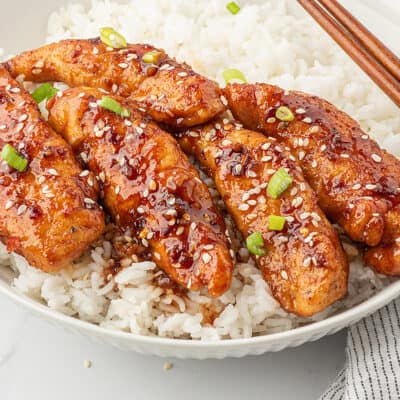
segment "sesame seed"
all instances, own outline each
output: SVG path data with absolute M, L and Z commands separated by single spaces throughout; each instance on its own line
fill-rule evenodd
M 166 371 L 170 370 L 173 366 L 173 364 L 169 362 L 165 362 L 163 367 L 164 371 Z
M 376 217 L 380 217 L 380 214 L 378 213 L 372 213 L 372 216 Z
M 119 63 L 118 66 L 123 69 L 126 69 L 128 66 L 128 64 L 126 63 Z
M 149 184 L 149 189 L 153 191 L 155 191 L 157 188 L 157 183 L 153 180 L 151 180 Z
M 23 204 L 19 206 L 17 210 L 17 215 L 21 215 L 27 210 L 27 206 L 24 204 Z
M 312 119 L 309 117 L 305 117 L 302 121 L 306 123 L 312 123 Z
M 84 198 L 84 201 L 86 204 L 93 205 L 95 204 L 95 201 L 90 198 Z
M 257 175 L 254 171 L 250 170 L 247 170 L 246 173 L 248 177 L 253 178 L 257 177 Z
M 200 136 L 199 133 L 198 133 L 194 131 L 190 131 L 188 132 L 189 136 L 194 137 L 198 137 Z
M 90 102 L 89 105 L 90 108 L 97 108 L 98 106 L 99 105 L 95 102 Z
M 96 47 L 94 47 L 92 52 L 95 56 L 96 55 L 99 53 L 99 49 Z
M 303 266 L 305 267 L 309 267 L 311 263 L 311 257 L 306 257 L 303 261 Z
M 244 203 L 243 203 L 239 205 L 238 209 L 242 211 L 247 211 L 249 209 L 249 205 Z
M 176 233 L 177 235 L 181 235 L 184 231 L 184 227 L 181 226 L 177 228 Z
M 6 202 L 5 207 L 6 210 L 10 209 L 14 204 L 15 203 L 11 200 L 10 200 Z
M 105 181 L 105 174 L 103 171 L 99 173 L 99 177 L 102 182 L 104 183 Z
M 211 260 L 211 256 L 209 254 L 205 253 L 203 253 L 201 257 L 203 258 L 201 259 L 205 262 L 203 263 L 207 263 Z
M 298 189 L 295 187 L 293 187 L 290 192 L 291 197 L 292 196 L 294 196 L 298 193 Z
M 293 221 L 295 220 L 293 216 L 285 216 L 286 221 L 289 223 L 295 222 Z
M 309 212 L 305 212 L 300 214 L 300 219 L 301 219 L 303 220 L 308 218 L 311 214 Z
M 177 73 L 177 76 L 181 77 L 185 77 L 189 75 L 188 74 L 187 72 L 181 72 Z
M 267 174 L 271 175 L 275 173 L 276 171 L 273 169 L 267 169 L 266 172 Z
M 42 174 L 38 179 L 38 182 L 40 186 L 46 179 Z
M 340 157 L 348 159 L 346 158 L 350 158 L 349 154 L 345 153 L 343 153 L 339 155 L 341 156 Z
M 248 202 L 247 203 L 252 206 L 256 205 L 257 203 L 257 201 L 255 200 L 248 200 Z
M 229 139 L 225 139 L 222 141 L 222 145 L 224 146 L 228 146 L 232 144 L 232 143 Z
M 305 191 L 306 188 L 306 184 L 303 182 L 299 184 L 301 185 L 299 186 L 301 191 Z
M 297 198 L 293 199 L 292 203 L 291 203 L 293 207 L 297 208 L 298 207 L 303 203 L 303 199 L 300 197 L 295 197 Z
M 15 93 L 19 93 L 20 92 L 20 88 L 16 87 L 15 88 L 11 88 L 10 91 L 10 92 Z
M 58 173 L 55 169 L 51 168 L 47 170 L 48 173 L 53 176 L 58 176 Z
M 145 213 L 145 211 L 143 207 L 139 206 L 137 209 L 137 211 L 140 215 L 141 214 Z
M 271 143 L 265 143 L 261 146 L 262 150 L 268 150 L 271 145 Z
M 24 124 L 25 123 L 21 122 L 17 124 L 15 130 L 17 131 L 15 132 L 19 132 L 24 128 Z
M 319 131 L 319 127 L 317 126 L 313 126 L 310 130 L 311 133 L 317 133 Z
M 317 221 L 321 221 L 321 217 L 315 212 L 312 212 L 311 215 L 313 218 L 314 219 Z
M 299 160 L 303 160 L 304 156 L 305 156 L 305 152 L 304 151 L 300 151 L 298 155 Z
M 195 230 L 197 225 L 196 224 L 195 222 L 192 222 L 190 226 L 191 231 L 192 230 Z
M 315 159 L 311 164 L 312 167 L 315 168 L 317 167 L 317 162 Z
M 26 120 L 28 117 L 28 115 L 27 114 L 23 114 L 18 118 L 18 122 L 22 122 Z
M 358 184 L 354 184 L 352 187 L 353 190 L 357 190 L 361 188 L 361 184 L 357 183 Z
M 366 134 L 364 134 L 360 137 L 365 140 L 369 139 L 369 136 Z
M 244 202 L 248 200 L 250 196 L 250 194 L 248 193 L 244 193 L 242 197 L 242 201 Z
M 366 184 L 365 187 L 367 190 L 375 190 L 377 187 L 377 185 L 375 184 Z
M 263 162 L 267 162 L 272 160 L 272 156 L 265 156 L 261 158 L 262 163 Z
M 233 171 L 237 174 L 240 174 L 241 173 L 243 168 L 241 164 L 236 164 L 233 169 L 235 170 Z
M 324 152 L 326 149 L 327 147 L 324 143 L 323 146 L 322 144 L 320 148 L 321 152 Z
M 303 114 L 307 111 L 305 109 L 301 108 L 297 108 L 295 111 L 295 113 L 299 114 Z
M 181 124 L 182 123 L 184 119 L 183 118 L 179 118 L 176 120 L 177 124 Z
M 280 274 L 281 274 L 281 276 L 283 279 L 288 280 L 288 275 L 286 271 L 284 270 L 282 270 Z
M 3 130 L 7 128 L 7 125 L 3 124 L 1 125 L 0 126 L 0 130 Z
M 89 171 L 87 170 L 82 171 L 79 175 L 81 177 L 85 177 L 89 175 Z
M 380 163 L 382 160 L 382 158 L 378 155 L 374 153 L 374 154 L 371 155 L 371 157 L 373 160 L 374 161 L 378 163 Z
M 225 107 L 228 103 L 227 98 L 226 100 L 225 96 L 221 95 L 220 98 L 220 99 L 224 106 L 225 104 Z
M 92 363 L 91 362 L 90 360 L 85 360 L 84 363 L 85 368 L 87 368 L 87 369 L 91 368 Z
M 399 237 L 395 239 L 395 242 L 400 243 L 400 237 Z
M 276 118 L 275 117 L 271 117 L 267 119 L 267 123 L 275 123 L 276 122 Z
M 115 194 L 117 194 L 117 196 L 120 192 L 120 186 L 116 186 L 115 190 Z

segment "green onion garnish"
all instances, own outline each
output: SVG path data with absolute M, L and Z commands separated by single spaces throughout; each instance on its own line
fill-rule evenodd
M 260 232 L 255 232 L 253 233 L 247 237 L 246 241 L 246 245 L 249 252 L 256 255 L 261 256 L 265 255 L 266 251 L 264 247 L 264 241 L 262 236 Z
M 143 62 L 151 64 L 156 64 L 159 60 L 162 54 L 162 52 L 155 50 L 154 50 L 144 54 L 142 58 Z
M 55 96 L 58 91 L 57 89 L 53 87 L 50 83 L 45 83 L 38 87 L 31 95 L 36 102 L 38 104 L 45 100 L 48 100 Z
M 235 2 L 231 2 L 227 4 L 226 7 L 233 15 L 237 14 L 240 10 L 240 6 Z
M 240 70 L 234 69 L 226 69 L 222 74 L 223 77 L 226 83 L 230 83 L 232 81 L 238 81 L 244 83 L 248 82 L 247 81 L 244 75 Z
M 286 220 L 286 218 L 282 216 L 273 215 L 269 215 L 271 216 L 268 216 L 268 226 L 269 230 L 277 231 L 281 231 L 284 227 Z
M 129 117 L 131 114 L 129 110 L 125 108 L 117 101 L 112 98 L 107 96 L 103 96 L 99 104 L 102 108 L 106 109 L 115 113 L 123 117 Z
M 282 121 L 289 122 L 294 120 L 294 115 L 290 109 L 288 107 L 284 106 L 281 106 L 276 110 L 275 117 L 278 119 Z
M 268 184 L 267 191 L 268 194 L 271 198 L 276 199 L 291 185 L 293 181 L 292 177 L 288 174 L 286 170 L 282 168 L 277 171 L 271 178 Z
M 126 38 L 125 40 L 124 36 L 114 30 L 113 28 L 109 27 L 104 27 L 100 29 L 100 37 L 102 42 L 108 46 L 114 48 L 125 48 L 127 45 Z
M 11 145 L 7 144 L 3 147 L 2 151 L 0 155 L 2 159 L 6 161 L 8 165 L 21 172 L 25 169 L 28 164 L 28 160 L 27 160 L 14 149 Z

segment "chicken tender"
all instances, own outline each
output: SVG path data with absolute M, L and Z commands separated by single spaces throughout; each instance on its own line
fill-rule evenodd
M 24 75 L 26 80 L 37 82 L 58 81 L 64 82 L 70 86 L 87 86 L 101 88 L 124 97 L 134 96 L 135 100 L 139 101 L 142 108 L 157 121 L 175 127 L 187 127 L 206 122 L 223 111 L 225 107 L 220 99 L 221 92 L 217 84 L 197 74 L 187 64 L 180 64 L 171 58 L 162 50 L 143 44 L 131 44 L 122 49 L 109 49 L 99 38 L 90 40 L 66 40 L 45 46 L 36 50 L 24 52 L 4 64 L 14 77 Z M 156 52 L 152 63 L 144 62 L 144 55 L 150 52 Z
M 274 139 L 270 139 L 259 133 L 243 129 L 225 120 L 179 134 L 179 143 L 188 154 L 193 154 L 208 173 L 215 180 L 216 186 L 244 238 L 256 232 L 262 234 L 266 254 L 254 257 L 271 289 L 274 296 L 284 309 L 300 316 L 310 316 L 322 310 L 345 295 L 347 290 L 348 263 L 337 234 L 317 205 L 316 196 L 304 179 L 301 170 L 291 158 L 294 158 Z M 266 188 L 275 172 L 283 168 L 288 171 L 293 180 L 292 184 L 279 198 L 274 199 L 267 195 Z M 269 219 L 272 215 L 285 217 L 286 221 L 282 230 L 269 230 Z
M 198 290 L 204 285 L 212 296 L 220 296 L 230 287 L 233 265 L 225 235 L 224 222 L 215 207 L 207 187 L 200 179 L 197 170 L 193 167 L 172 136 L 162 130 L 122 98 L 115 97 L 121 107 L 125 106 L 125 118 L 98 105 L 104 95 L 100 90 L 88 88 L 73 88 L 64 92 L 62 96 L 52 99 L 48 104 L 50 125 L 65 138 L 99 180 L 102 189 L 101 194 L 105 206 L 118 225 L 124 229 L 127 236 L 132 236 L 145 247 L 156 264 L 167 273 L 174 281 L 191 290 Z M 130 116 L 126 114 L 129 108 Z
M 400 161 L 384 150 L 361 129 L 357 122 L 325 100 L 301 92 L 287 91 L 268 84 L 229 84 L 225 92 L 232 112 L 246 127 L 258 130 L 276 138 L 283 146 L 288 146 L 299 161 L 305 176 L 318 196 L 319 205 L 333 221 L 341 225 L 350 238 L 374 248 L 370 249 L 366 254 L 366 262 L 379 272 L 390 274 L 400 274 L 400 259 L 396 255 L 397 249 L 396 239 L 400 237 Z M 278 109 L 289 115 L 280 120 L 277 116 Z
M 0 236 L 9 251 L 14 251 L 25 257 L 30 264 L 47 272 L 58 271 L 80 255 L 94 241 L 102 234 L 104 227 L 104 214 L 97 204 L 97 185 L 90 186 L 87 181 L 95 178 L 90 174 L 84 174 L 67 143 L 52 130 L 42 119 L 37 105 L 28 93 L 23 90 L 4 68 L 0 66 L 0 150 L 9 144 L 29 163 L 22 172 L 13 168 L 3 159 L 0 164 Z

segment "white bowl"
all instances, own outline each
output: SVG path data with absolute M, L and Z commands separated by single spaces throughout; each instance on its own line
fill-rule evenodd
M 11 286 L 12 276 L 10 271 L 0 269 L 0 293 L 37 315 L 67 329 L 81 334 L 99 342 L 106 343 L 122 349 L 166 357 L 191 358 L 201 359 L 210 358 L 239 357 L 259 354 L 269 351 L 278 351 L 288 347 L 298 346 L 306 342 L 316 340 L 326 335 L 334 333 L 354 323 L 385 305 L 400 295 L 400 281 L 393 283 L 366 301 L 348 310 L 319 322 L 284 332 L 245 339 L 238 339 L 215 342 L 207 342 L 149 337 L 105 329 L 95 325 L 58 313 L 20 293 Z M 0 36 L 4 41 L 0 46 L 4 48 L 7 53 L 17 52 L 24 49 L 35 47 L 43 43 L 46 21 L 50 12 L 67 3 L 67 0 L 41 0 L 40 5 L 32 10 L 30 0 L 15 0 L 2 5 L 2 13 L 0 17 Z M 359 16 L 388 43 L 396 39 L 399 35 L 394 35 L 390 28 L 394 24 L 390 14 L 386 7 L 377 8 L 378 1 L 371 2 L 373 8 L 368 8 L 369 0 L 362 5 L 357 0 L 343 2 L 356 9 Z M 24 9 L 31 10 L 25 14 L 20 12 Z M 373 9 L 380 10 L 378 15 Z M 387 24 L 381 22 L 387 20 Z

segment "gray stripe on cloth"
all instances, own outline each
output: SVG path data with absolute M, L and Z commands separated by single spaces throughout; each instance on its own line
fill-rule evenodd
M 346 349 L 346 363 L 336 379 L 319 400 L 400 400 L 400 298 L 385 307 L 349 328 Z

